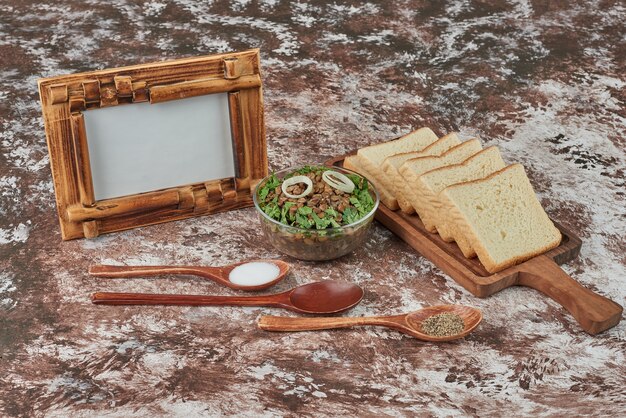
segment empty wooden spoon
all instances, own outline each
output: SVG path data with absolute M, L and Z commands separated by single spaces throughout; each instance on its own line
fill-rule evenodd
M 337 317 L 305 318 L 270 316 L 262 316 L 258 323 L 259 328 L 269 331 L 299 331 L 320 330 L 368 325 L 389 327 L 422 340 L 440 342 L 458 339 L 467 335 L 475 329 L 482 320 L 481 311 L 473 307 L 458 305 L 441 305 L 424 308 L 410 313 L 391 316 L 365 317 Z M 460 333 L 449 336 L 434 336 L 426 334 L 423 330 L 422 325 L 423 321 L 432 316 L 440 313 L 453 313 L 458 315 L 463 319 L 464 327 Z
M 306 284 L 278 294 L 253 296 L 220 296 L 198 295 L 152 294 L 130 293 L 119 293 L 97 292 L 92 295 L 92 303 L 96 304 L 117 305 L 186 305 L 195 306 L 208 305 L 265 306 L 282 308 L 302 313 L 315 314 L 327 314 L 340 312 L 351 308 L 359 303 L 363 296 L 363 289 L 354 283 L 334 281 L 322 281 Z
M 289 264 L 281 260 L 265 259 L 241 262 L 220 267 L 200 266 L 127 266 L 105 265 L 95 265 L 90 267 L 89 274 L 99 277 L 114 278 L 122 278 L 154 276 L 168 274 L 173 274 L 194 275 L 209 279 L 233 289 L 249 291 L 262 290 L 270 287 L 282 280 L 287 274 L 290 268 Z M 276 277 L 270 281 L 256 285 L 247 285 L 235 283 L 232 280 L 231 273 L 235 268 L 253 263 L 269 263 L 278 267 L 278 272 Z

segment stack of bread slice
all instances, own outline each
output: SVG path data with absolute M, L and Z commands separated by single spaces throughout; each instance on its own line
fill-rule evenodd
M 497 147 L 482 148 L 479 140 L 474 138 L 463 142 L 454 133 L 438 138 L 429 128 L 422 128 L 398 139 L 360 149 L 357 154 L 346 158 L 344 166 L 360 173 L 372 181 L 379 191 L 383 204 L 392 210 L 400 210 L 406 214 L 417 213 L 427 231 L 440 234 L 443 240 L 450 242 L 455 241 L 465 256 L 469 258 L 477 256 L 487 271 L 493 273 L 542 253 L 559 245 L 562 235 L 546 214 L 538 200 L 522 166 L 518 164 L 506 166 Z
M 413 207 L 409 200 L 411 189 L 409 185 L 403 181 L 402 177 L 399 171 L 400 167 L 407 161 L 414 158 L 436 155 L 439 155 L 453 147 L 462 143 L 456 134 L 453 133 L 438 139 L 426 147 L 420 150 L 392 155 L 388 157 L 383 161 L 382 168 L 387 177 L 392 183 L 392 191 L 397 199 L 400 208 L 404 213 L 411 214 L 415 212 Z
M 393 190 L 394 188 L 392 181 L 382 169 L 382 164 L 387 157 L 392 155 L 422 150 L 434 142 L 438 139 L 437 135 L 429 128 L 421 128 L 398 139 L 384 143 L 370 146 L 359 150 L 356 156 L 347 158 L 344 164 L 345 167 L 361 173 L 373 181 L 379 192 L 381 197 L 381 201 L 389 208 L 393 210 L 398 209 L 398 203 L 396 195 Z

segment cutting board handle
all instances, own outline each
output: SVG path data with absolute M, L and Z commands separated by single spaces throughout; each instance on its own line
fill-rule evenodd
M 595 335 L 616 325 L 620 321 L 623 309 L 620 305 L 607 298 L 593 292 L 580 284 L 563 271 L 551 258 L 541 255 L 524 263 L 518 277 L 518 284 L 538 290 L 562 305 L 566 310 L 570 312 L 584 330 L 590 334 Z

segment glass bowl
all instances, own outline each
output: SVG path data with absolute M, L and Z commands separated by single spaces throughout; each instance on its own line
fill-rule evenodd
M 374 200 L 374 205 L 372 210 L 362 218 L 351 224 L 335 228 L 327 228 L 322 230 L 301 228 L 293 226 L 289 226 L 271 218 L 259 208 L 258 192 L 268 180 L 269 176 L 263 179 L 256 187 L 253 194 L 254 205 L 257 211 L 263 233 L 272 245 L 280 252 L 301 260 L 316 261 L 322 261 L 336 259 L 351 252 L 363 244 L 379 204 L 379 195 L 372 183 L 363 176 L 353 171 L 338 167 L 332 167 L 332 170 L 345 174 L 355 174 L 367 180 L 369 190 Z M 299 168 L 292 168 L 275 172 L 274 175 L 281 179 L 297 170 Z

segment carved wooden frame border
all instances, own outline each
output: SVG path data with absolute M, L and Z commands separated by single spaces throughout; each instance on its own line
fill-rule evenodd
M 220 212 L 252 205 L 252 192 L 256 184 L 268 174 L 267 151 L 265 132 L 259 49 L 248 51 L 161 62 L 41 79 L 38 82 L 62 236 L 66 240 L 84 237 L 93 238 L 101 234 L 196 216 Z M 94 196 L 83 111 L 105 107 L 144 102 L 156 103 L 214 93 L 228 93 L 235 171 L 235 177 L 203 182 L 132 195 L 96 201 Z

